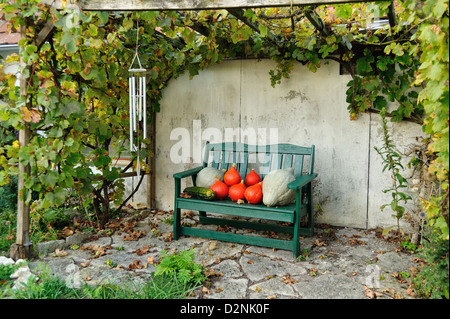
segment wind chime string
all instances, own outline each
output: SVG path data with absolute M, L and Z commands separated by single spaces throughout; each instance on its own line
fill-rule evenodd
M 147 124 L 146 120 L 147 116 L 146 111 L 146 78 L 144 74 L 142 74 L 148 70 L 142 68 L 138 53 L 139 42 L 138 44 L 139 32 L 139 22 L 137 22 L 136 51 L 128 71 L 131 73 L 129 79 L 129 105 L 130 127 L 130 152 L 137 152 L 137 159 L 136 168 L 137 176 L 140 176 L 140 143 L 139 141 L 140 127 L 142 127 L 143 135 L 143 139 L 147 138 L 147 130 L 146 128 Z M 139 66 L 139 68 L 134 69 L 133 65 L 136 59 Z M 136 146 L 133 137 L 135 132 L 137 136 Z

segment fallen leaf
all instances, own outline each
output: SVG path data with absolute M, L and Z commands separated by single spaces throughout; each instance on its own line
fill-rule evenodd
M 317 275 L 317 268 L 312 268 L 314 269 L 307 269 L 309 270 L 309 274 L 312 278 L 313 277 Z
M 373 290 L 368 288 L 368 287 L 364 285 L 365 295 L 367 297 L 372 299 L 376 299 L 377 297 L 382 295 L 382 294 Z
M 89 250 L 90 254 L 93 255 L 93 258 L 97 258 L 103 256 L 107 254 L 107 249 L 111 249 L 113 247 L 109 246 L 110 245 L 100 247 L 99 245 L 87 245 L 80 248 L 82 250 Z
M 137 260 L 133 261 L 130 265 L 129 263 L 128 269 L 132 270 L 137 269 L 142 269 L 143 267 L 143 265 L 141 265 L 141 261 L 140 260 Z
M 124 241 L 136 241 L 141 237 L 145 236 L 145 233 L 143 231 L 137 230 L 139 231 L 128 231 L 129 235 L 125 235 L 123 238 Z
M 409 284 L 409 286 L 406 291 L 406 294 L 410 296 L 414 296 L 412 297 L 416 296 L 415 291 L 414 293 L 414 289 L 413 285 L 414 286 L 412 281 L 410 281 Z
M 348 240 L 351 246 L 360 245 L 367 245 L 367 243 L 363 241 L 357 239 L 351 238 L 348 239 Z
M 202 293 L 206 294 L 210 294 L 210 291 L 207 287 L 203 287 L 202 289 Z
M 211 268 L 207 268 L 205 272 L 204 271 L 204 275 L 207 277 L 210 277 L 216 275 L 217 272 L 215 272 L 217 271 Z
M 317 238 L 314 243 L 315 245 L 319 247 L 326 246 L 327 246 L 327 243 L 323 241 L 321 243 Z
M 64 227 L 64 228 L 61 232 L 61 233 L 64 237 L 68 237 L 74 234 L 74 231 L 72 227 Z
M 147 256 L 147 263 L 153 265 L 154 263 L 154 257 L 153 256 L 149 256 L 148 258 Z
M 394 277 L 398 282 L 402 283 L 406 283 L 406 281 L 403 277 L 402 274 L 398 273 L 399 272 L 395 272 L 391 274 L 393 278 Z
M 150 247 L 151 246 L 143 245 L 142 249 L 138 249 L 136 250 L 136 254 L 139 256 L 141 256 L 145 254 L 149 251 Z
M 291 285 L 298 282 L 298 280 L 297 279 L 293 279 L 288 272 L 286 275 L 282 277 L 282 282 L 287 283 L 285 284 Z
M 55 255 L 57 257 L 62 257 L 67 256 L 68 253 L 66 251 L 58 249 L 56 249 L 55 252 L 54 256 Z
M 404 299 L 404 298 L 401 294 L 395 293 L 394 294 L 393 299 Z
M 80 265 L 84 268 L 88 266 L 89 266 L 90 262 L 86 262 L 84 263 L 80 263 Z
M 228 225 L 220 226 L 221 225 L 217 226 L 217 231 L 222 232 L 229 232 L 230 230 L 230 229 Z
M 416 268 L 412 266 L 411 266 L 408 268 L 410 273 L 412 277 L 416 277 L 418 272 L 417 268 Z
M 265 298 L 266 299 L 277 299 L 276 295 L 271 295 Z
M 218 247 L 217 248 L 217 243 L 215 242 L 211 242 L 209 245 L 208 249 L 211 251 L 217 249 Z
M 165 241 L 163 242 L 172 242 L 174 238 L 173 234 L 171 231 L 170 233 L 165 236 L 164 236 L 163 240 Z
M 219 293 L 223 291 L 224 289 L 225 288 L 221 287 L 217 289 L 215 289 L 216 294 L 217 293 Z
M 254 264 L 254 262 L 250 260 L 248 260 L 247 263 L 250 264 Z

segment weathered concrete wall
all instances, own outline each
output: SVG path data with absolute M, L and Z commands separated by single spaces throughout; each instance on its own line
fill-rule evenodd
M 185 75 L 169 84 L 161 102 L 161 112 L 157 114 L 156 165 L 156 201 L 158 209 L 173 209 L 173 173 L 198 166 L 206 140 L 221 141 L 240 140 L 242 133 L 256 132 L 257 143 L 282 142 L 306 146 L 316 145 L 315 171 L 320 175 L 314 184 L 314 201 L 319 214 L 316 221 L 339 226 L 347 226 L 361 228 L 395 225 L 395 220 L 389 210 L 380 213 L 380 205 L 391 202 L 391 195 L 381 192 L 391 184 L 388 171 L 382 175 L 382 161 L 373 146 L 382 146 L 381 120 L 378 115 L 363 114 L 357 121 L 350 121 L 345 98 L 346 85 L 350 79 L 350 75 L 339 75 L 338 63 L 325 64 L 314 74 L 298 63 L 290 79 L 285 79 L 275 88 L 271 87 L 268 73 L 273 64 L 269 61 L 227 61 L 202 72 L 191 80 Z M 393 126 L 394 139 L 399 148 L 404 148 L 422 134 L 421 126 L 410 123 L 401 123 Z M 145 202 L 145 197 L 136 199 Z

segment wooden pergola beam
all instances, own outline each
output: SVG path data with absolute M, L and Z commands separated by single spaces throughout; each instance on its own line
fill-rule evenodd
M 75 3 L 84 10 L 126 11 L 140 11 L 163 10 L 190 10 L 213 9 L 244 8 L 271 7 L 296 6 L 317 5 L 364 2 L 374 2 L 367 0 L 119 0 L 76 0 Z

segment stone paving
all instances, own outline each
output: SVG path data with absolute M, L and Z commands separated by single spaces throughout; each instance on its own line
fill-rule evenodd
M 92 237 L 93 233 L 81 233 L 68 237 L 64 240 L 36 244 L 35 252 L 38 256 L 31 261 L 29 266 L 32 271 L 39 265 L 47 265 L 55 275 L 60 275 L 69 283 L 85 282 L 90 285 L 109 282 L 116 283 L 123 281 L 144 282 L 150 278 L 161 255 L 162 250 L 174 251 L 193 248 L 195 253 L 195 261 L 205 266 L 209 275 L 208 284 L 198 288 L 192 298 L 203 299 L 370 299 L 415 298 L 410 289 L 410 278 L 401 279 L 398 273 L 415 271 L 414 255 L 396 251 L 398 244 L 381 237 L 375 230 L 367 230 L 319 225 L 313 237 L 305 237 L 300 240 L 305 254 L 298 260 L 294 259 L 290 251 L 217 241 L 194 237 L 183 237 L 175 242 L 172 237 L 172 227 L 168 221 L 174 216 L 169 212 L 154 210 L 142 210 L 131 218 L 121 221 L 121 225 L 127 226 L 111 233 L 106 232 L 101 236 Z M 183 223 L 198 224 L 198 220 L 194 213 L 184 214 Z M 248 232 L 248 230 L 227 229 L 227 231 Z M 261 232 L 252 232 L 255 236 L 268 235 Z M 205 228 L 218 226 L 206 225 Z

